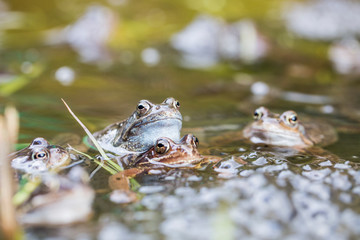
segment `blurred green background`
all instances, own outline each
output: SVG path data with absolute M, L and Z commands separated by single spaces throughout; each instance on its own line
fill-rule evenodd
M 286 0 L 264 1 L 257 0 L 147 1 L 118 0 L 96 1 L 42 0 L 28 1 L 13 0 L 0 3 L 0 90 L 1 108 L 10 103 L 17 107 L 21 114 L 20 142 L 29 142 L 33 137 L 42 136 L 50 139 L 62 132 L 72 132 L 84 134 L 67 112 L 60 99 L 64 98 L 76 113 L 93 132 L 111 123 L 126 118 L 133 110 L 140 99 L 146 99 L 158 103 L 170 95 L 176 98 L 181 102 L 185 130 L 230 124 L 237 124 L 249 121 L 253 110 L 262 104 L 276 111 L 294 109 L 304 116 L 315 116 L 326 119 L 337 126 L 357 125 L 359 118 L 359 80 L 358 73 L 359 61 L 356 57 L 357 29 L 346 28 L 354 25 L 348 9 L 357 9 L 359 3 L 341 8 L 335 4 L 333 9 L 321 1 L 294 1 Z M 350 57 L 339 54 L 332 58 L 330 52 L 345 37 L 353 36 L 353 45 L 347 46 Z M 343 70 L 335 64 L 337 59 L 344 64 L 348 67 Z M 349 19 L 339 18 L 345 8 Z M 330 28 L 323 22 L 338 25 L 338 29 Z M 324 4 L 326 13 L 319 11 L 319 4 Z M 309 25 L 306 20 L 319 19 Z

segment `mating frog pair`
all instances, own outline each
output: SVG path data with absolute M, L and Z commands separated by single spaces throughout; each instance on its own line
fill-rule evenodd
M 173 98 L 167 98 L 160 104 L 154 104 L 146 100 L 141 100 L 138 104 L 133 114 L 127 120 L 113 124 L 94 134 L 101 147 L 108 151 L 118 154 L 124 164 L 130 167 L 139 166 L 144 166 L 145 162 L 153 162 L 162 163 L 166 165 L 173 164 L 174 165 L 199 161 L 202 157 L 197 151 L 198 140 L 192 135 L 186 135 L 180 141 L 180 132 L 182 124 L 182 117 L 179 111 L 180 103 Z M 13 167 L 27 172 L 40 171 L 65 164 L 69 158 L 68 154 L 65 149 L 58 146 L 50 145 L 44 138 L 36 138 L 28 147 L 12 155 L 12 163 Z

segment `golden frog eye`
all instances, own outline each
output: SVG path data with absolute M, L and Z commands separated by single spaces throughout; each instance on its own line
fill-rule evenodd
M 291 111 L 287 111 L 282 114 L 282 118 L 285 123 L 290 126 L 293 127 L 297 126 L 298 121 L 298 117 L 296 113 L 297 112 Z
M 164 139 L 159 139 L 156 143 L 155 150 L 157 153 L 162 154 L 163 154 L 169 151 L 170 147 L 170 146 L 169 142 Z
M 142 102 L 141 100 L 137 106 L 137 109 L 136 110 L 139 117 L 143 116 L 148 112 L 150 108 L 150 104 L 148 103 L 144 100 L 142 100 Z
M 35 160 L 43 160 L 47 158 L 48 156 L 47 152 L 43 150 L 39 150 L 39 151 L 34 152 L 32 156 L 32 159 Z

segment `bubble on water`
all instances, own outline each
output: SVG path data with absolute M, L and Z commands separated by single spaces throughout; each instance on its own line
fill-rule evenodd
M 110 201 L 119 204 L 129 203 L 131 202 L 135 199 L 134 198 L 126 192 L 125 192 L 121 190 L 115 190 L 111 192 L 110 197 Z
M 357 214 L 352 211 L 354 210 L 349 209 L 345 209 L 341 215 L 341 220 L 345 226 L 345 229 L 347 229 L 354 233 L 355 234 L 360 234 L 360 227 L 359 229 L 360 223 L 360 216 Z
M 339 189 L 345 191 L 349 190 L 350 189 L 352 185 L 347 175 L 342 174 L 339 172 L 335 172 L 325 179 L 325 182 L 331 184 L 335 189 Z
M 269 86 L 266 83 L 258 81 L 251 85 L 251 92 L 255 95 L 260 96 L 264 96 L 268 94 L 270 90 Z
M 299 231 L 303 230 L 313 238 L 325 238 L 333 233 L 338 223 L 339 216 L 338 207 L 334 206 L 329 202 L 319 200 L 310 196 L 306 193 L 302 192 L 294 192 L 292 195 L 294 205 L 297 211 L 297 214 L 292 223 L 293 226 L 299 226 L 298 223 L 303 227 Z M 316 228 L 313 227 L 316 226 Z
M 329 160 L 319 163 L 319 166 L 324 166 L 322 167 L 331 166 L 333 165 L 331 161 Z
M 360 184 L 360 171 L 351 169 L 347 171 L 349 172 L 348 173 L 352 176 L 355 181 L 355 184 L 358 185 Z
M 334 165 L 334 168 L 341 169 L 347 169 L 351 168 L 351 166 L 346 164 L 344 164 L 338 163 Z
M 166 176 L 164 179 L 164 180 L 171 181 L 175 180 L 177 178 L 174 176 Z
M 252 159 L 257 157 L 257 153 L 255 152 L 250 152 L 252 153 L 248 154 L 247 158 L 246 156 L 242 157 L 245 159 L 248 158 Z
M 69 67 L 65 66 L 58 68 L 55 73 L 55 77 L 62 85 L 66 86 L 70 86 L 74 81 L 75 77 L 75 73 L 73 69 Z
M 120 239 L 120 236 L 125 236 L 125 238 L 128 238 L 129 236 L 128 229 L 122 225 L 117 223 L 108 223 L 103 227 L 99 233 L 98 238 L 98 239 L 102 240 L 106 240 L 110 239 L 113 240 Z
M 255 171 L 260 172 L 278 172 L 282 170 L 288 169 L 288 167 L 287 163 L 281 163 L 283 164 L 275 165 L 268 165 L 261 168 L 259 168 Z
M 325 169 L 318 170 L 306 171 L 302 172 L 302 175 L 312 180 L 319 180 L 323 179 L 332 172 L 331 171 L 331 170 L 327 168 Z
M 162 171 L 157 169 L 151 169 L 151 171 L 150 169 L 148 173 L 152 175 L 157 175 L 162 173 Z
M 260 166 L 264 165 L 268 163 L 267 159 L 264 157 L 259 157 L 258 159 L 252 162 L 252 164 L 259 166 Z
M 360 195 L 360 186 L 357 186 L 353 188 L 352 191 L 354 193 Z
M 262 239 L 279 239 L 282 233 L 282 229 L 281 225 L 277 222 L 272 220 L 262 220 L 258 219 L 261 220 L 256 222 L 258 223 L 250 225 L 250 230 L 252 234 L 255 238 Z
M 161 56 L 158 50 L 154 48 L 145 48 L 141 53 L 141 57 L 143 62 L 148 66 L 154 66 L 158 65 L 161 59 Z
M 195 190 L 189 187 L 182 187 L 178 188 L 175 190 L 175 194 L 181 196 L 186 196 L 193 195 L 195 194 Z
M 158 186 L 143 186 L 139 188 L 139 191 L 140 193 L 149 194 L 160 192 L 165 190 L 165 187 L 160 185 Z
M 201 181 L 202 179 L 202 177 L 200 176 L 193 175 L 189 177 L 188 176 L 187 181 Z
M 350 194 L 345 193 L 341 193 L 339 196 L 340 201 L 344 202 L 342 203 L 350 204 L 352 202 L 352 198 Z
M 330 200 L 331 195 L 330 188 L 330 187 L 325 185 L 321 183 L 312 183 L 306 188 L 308 189 L 304 189 L 304 192 L 307 192 L 312 194 L 322 200 Z
M 245 177 L 247 177 L 251 175 L 256 171 L 253 170 L 244 170 L 240 172 L 239 175 Z
M 141 204 L 151 210 L 153 210 L 157 209 L 162 202 L 163 200 L 163 196 L 158 194 L 153 194 L 151 195 L 147 195 L 141 200 Z
M 219 173 L 218 177 L 223 178 L 229 178 L 233 177 L 237 175 L 239 171 L 238 168 L 242 166 L 242 164 L 241 164 L 236 161 L 235 160 L 233 156 L 231 159 L 224 161 L 222 161 L 214 167 L 214 170 Z
M 99 232 L 97 239 L 102 240 L 129 240 L 134 239 L 143 240 L 147 240 L 151 239 L 147 236 L 143 234 L 135 233 L 129 231 L 126 226 L 114 221 L 110 222 L 107 222 L 103 224 L 103 226 Z
M 324 113 L 329 114 L 333 113 L 335 109 L 334 108 L 332 105 L 325 105 L 321 107 L 321 111 Z
M 281 186 L 286 186 L 287 180 L 293 177 L 294 175 L 294 173 L 292 171 L 288 170 L 283 170 L 285 171 L 281 171 L 278 176 L 276 182 L 277 180 L 277 184 Z
M 191 120 L 191 117 L 189 115 L 185 115 L 183 118 L 183 120 L 187 122 Z
M 245 148 L 242 147 L 238 148 L 239 153 L 240 152 L 244 152 L 247 151 Z
M 310 171 L 311 169 L 310 165 L 306 165 L 302 167 L 304 169 L 302 170 Z

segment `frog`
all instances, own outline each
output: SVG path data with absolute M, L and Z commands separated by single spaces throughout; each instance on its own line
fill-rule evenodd
M 274 113 L 265 107 L 262 106 L 256 109 L 254 113 L 254 117 L 255 121 L 247 125 L 243 130 L 243 137 L 249 140 L 253 143 L 258 144 L 295 148 L 301 149 L 308 148 L 315 146 L 320 146 L 322 147 L 327 146 L 336 142 L 338 138 L 335 128 L 328 124 L 323 122 L 309 121 L 311 122 L 302 122 L 295 111 L 291 110 L 286 111 L 281 114 Z
M 172 97 L 168 97 L 160 104 L 154 104 L 147 100 L 140 100 L 136 107 L 135 111 L 125 120 L 112 124 L 101 130 L 93 134 L 96 139 L 104 150 L 120 155 L 127 154 L 130 152 L 135 152 L 139 153 L 144 152 L 150 148 L 156 141 L 159 137 L 167 137 L 175 141 L 180 141 L 180 132 L 182 125 L 182 116 L 179 110 L 180 106 L 180 103 Z
M 201 155 L 198 150 L 199 141 L 197 137 L 192 134 L 185 134 L 178 143 L 167 137 L 162 137 L 156 140 L 155 144 L 145 152 L 138 155 L 129 155 L 117 156 L 116 159 L 119 165 L 126 169 L 129 173 L 136 170 L 139 173 L 148 171 L 151 169 L 166 168 L 195 167 L 199 163 L 200 163 L 204 160 L 204 156 Z
M 162 137 L 157 140 L 154 145 L 145 152 L 134 157 L 136 158 L 129 161 L 128 157 L 133 158 L 134 156 L 118 156 L 118 160 L 122 165 L 126 167 L 126 170 L 110 176 L 109 181 L 110 188 L 114 190 L 128 186 L 124 182 L 124 178 L 135 177 L 141 174 L 148 173 L 154 170 L 162 170 L 178 168 L 186 168 L 197 169 L 205 164 L 218 162 L 221 158 L 214 156 L 209 156 L 201 155 L 198 150 L 199 142 L 198 138 L 191 134 L 187 134 L 182 137 L 180 141 L 178 142 L 166 137 Z
M 9 155 L 11 161 L 11 165 L 14 169 L 19 170 L 22 172 L 33 174 L 38 173 L 59 169 L 59 168 L 67 165 L 71 160 L 68 151 L 64 148 L 60 146 L 56 145 L 51 145 L 46 139 L 41 137 L 37 137 L 31 142 L 29 146 L 23 149 L 13 153 Z
M 81 166 L 76 166 L 71 168 L 67 174 L 60 174 L 53 172 L 47 172 L 41 175 L 41 182 L 26 201 L 18 208 L 19 216 L 19 221 L 23 226 L 54 227 L 61 225 L 70 225 L 76 223 L 88 221 L 92 214 L 92 203 L 95 197 L 95 190 L 90 186 L 88 173 Z

